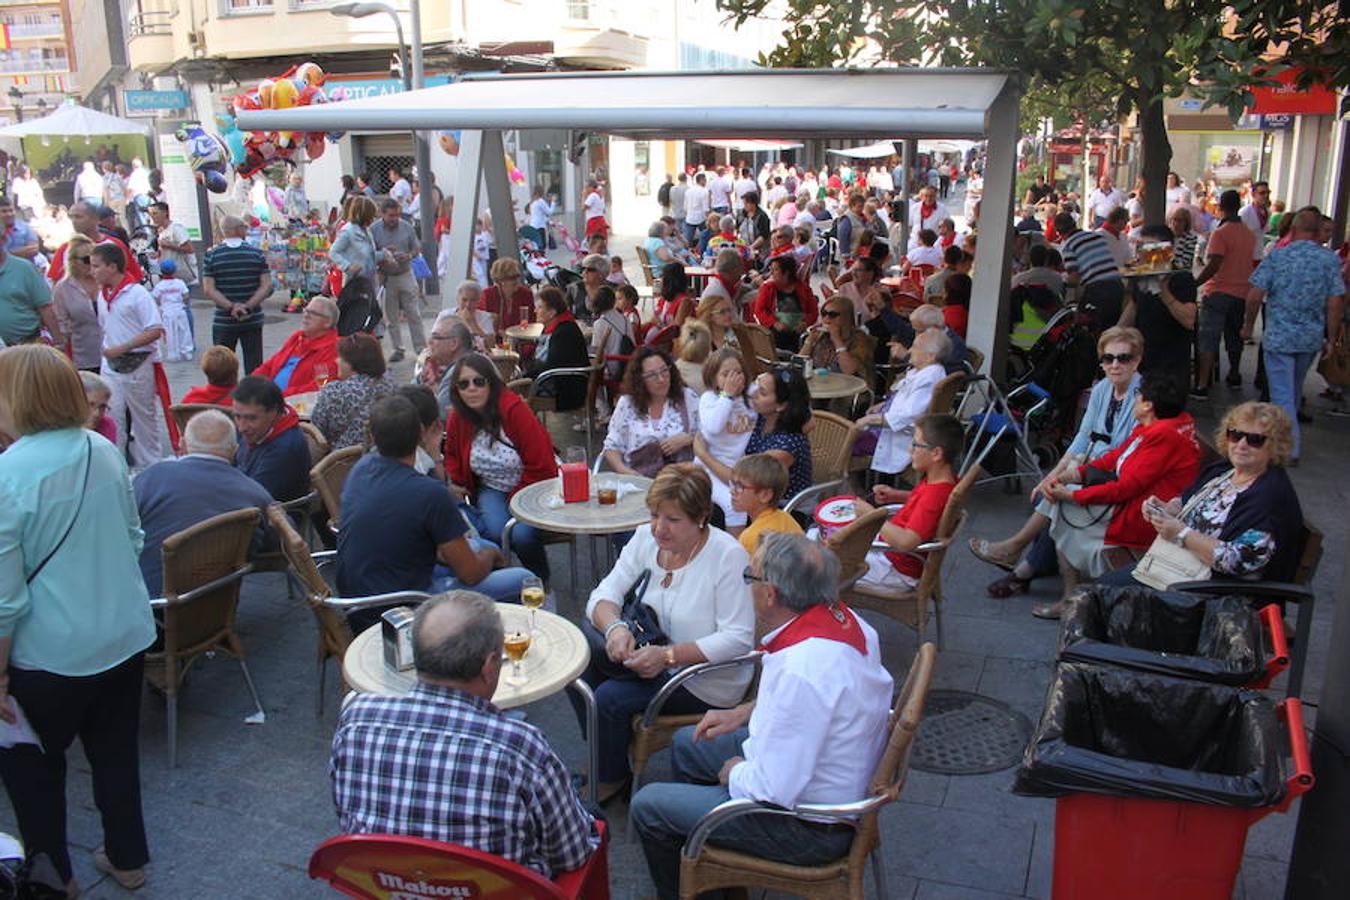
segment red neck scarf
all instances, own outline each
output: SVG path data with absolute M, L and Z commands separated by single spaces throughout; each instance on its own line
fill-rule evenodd
M 953 245 L 956 237 L 955 233 L 941 237 L 939 243 L 941 247 L 945 248 Z
M 137 279 L 133 277 L 128 273 L 124 273 L 122 280 L 113 288 L 104 287 L 101 289 L 102 297 L 110 310 L 115 298 L 129 286 L 138 283 Z
M 563 322 L 576 321 L 573 315 L 570 311 L 566 311 L 556 315 L 547 323 L 543 327 L 542 334 L 551 335 Z
M 930 205 L 921 203 L 920 206 L 920 227 L 925 219 L 933 215 L 936 209 L 936 203 Z
M 843 602 L 831 605 L 819 604 L 800 614 L 785 626 L 771 639 L 760 645 L 769 653 L 774 653 L 811 638 L 822 638 L 847 644 L 866 657 L 867 651 L 865 639 L 855 615 Z
M 723 275 L 719 273 L 713 276 L 722 284 L 726 291 L 729 298 L 734 301 L 737 295 L 740 279 L 730 280 Z

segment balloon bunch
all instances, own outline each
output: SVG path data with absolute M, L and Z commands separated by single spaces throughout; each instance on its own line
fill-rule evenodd
M 310 160 L 320 158 L 326 149 L 325 141 L 338 142 L 343 136 L 343 132 L 240 132 L 235 124 L 234 115 L 224 114 L 217 117 L 223 131 L 223 138 L 230 150 L 231 161 L 240 176 L 248 177 L 278 160 L 291 161 L 297 149 L 302 147 Z M 286 70 L 277 77 L 260 81 L 256 89 L 233 98 L 230 102 L 232 114 L 248 110 L 286 109 L 347 99 L 345 89 L 337 88 L 327 94 L 322 88 L 327 76 L 317 63 L 305 62 Z

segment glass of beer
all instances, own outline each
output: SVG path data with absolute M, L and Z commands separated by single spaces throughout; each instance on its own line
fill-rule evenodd
M 599 505 L 616 505 L 618 496 L 618 485 L 616 481 L 610 478 L 600 480 L 597 489 L 597 498 Z
M 331 379 L 331 374 L 327 365 L 319 364 L 314 366 L 314 378 L 317 385 L 321 390 Z
M 543 605 L 545 600 L 545 589 L 542 579 L 536 576 L 529 576 L 522 580 L 521 595 L 521 601 L 523 606 L 530 610 L 530 631 L 532 635 L 537 633 L 535 617 L 535 611 Z
M 520 664 L 531 643 L 531 638 L 528 633 L 520 631 L 510 631 L 505 634 L 504 641 L 504 651 L 512 663 L 511 672 L 506 680 L 508 684 L 517 685 L 525 684 L 527 680 L 521 668 Z

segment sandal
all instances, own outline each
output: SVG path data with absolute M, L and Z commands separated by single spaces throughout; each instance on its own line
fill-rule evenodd
M 1003 599 L 1019 594 L 1028 593 L 1032 579 L 1023 579 L 1010 574 L 991 583 L 986 588 L 987 592 L 991 597 Z
M 1031 614 L 1037 618 L 1059 620 L 1064 610 L 1065 604 L 1063 600 L 1058 600 L 1051 602 L 1043 602 L 1032 605 Z
M 979 559 L 1011 573 L 1016 566 L 1018 559 L 1008 560 L 993 555 L 990 551 L 991 542 L 985 539 L 971 538 L 968 543 L 971 553 Z

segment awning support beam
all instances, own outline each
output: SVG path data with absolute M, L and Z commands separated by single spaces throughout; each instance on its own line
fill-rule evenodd
M 472 276 L 472 252 L 476 227 L 485 188 L 499 257 L 517 258 L 519 245 L 512 206 L 502 133 L 496 130 L 466 130 L 461 133 L 451 232 L 451 252 L 446 278 L 442 286 L 443 309 L 455 308 L 454 293 L 460 281 Z M 498 323 L 499 329 L 512 323 Z
M 985 351 L 987 372 L 995 381 L 1003 381 L 1009 341 L 1008 336 L 1012 223 L 1018 132 L 1018 91 L 1012 82 L 1005 86 L 989 109 L 987 156 L 984 172 L 984 185 L 979 214 L 978 248 L 973 273 L 972 296 L 967 338 L 970 345 Z

